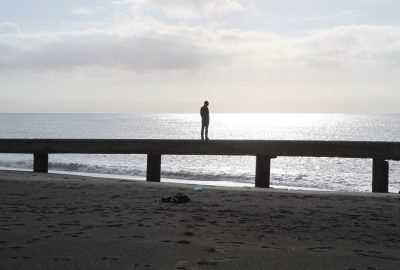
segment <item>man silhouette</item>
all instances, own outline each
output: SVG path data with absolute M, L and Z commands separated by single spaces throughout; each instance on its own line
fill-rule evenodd
M 205 140 L 209 140 L 208 135 L 209 117 L 209 111 L 208 107 L 209 103 L 208 101 L 204 101 L 204 106 L 202 106 L 200 110 L 200 114 L 202 119 L 201 138 L 201 140 L 204 140 L 204 132 L 205 134 Z

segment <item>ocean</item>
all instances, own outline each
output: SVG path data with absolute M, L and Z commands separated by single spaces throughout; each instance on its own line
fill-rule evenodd
M 209 129 L 209 139 L 290 140 L 336 140 L 359 141 L 400 141 L 400 114 L 365 115 L 335 114 L 212 114 Z M 200 139 L 201 120 L 199 114 L 145 114 L 141 115 L 127 114 L 0 114 L 0 138 L 94 138 L 117 139 Z M 350 191 L 367 192 L 371 191 L 372 167 L 372 160 L 366 159 L 281 157 L 271 160 L 271 185 L 276 186 L 307 189 L 322 189 L 336 191 Z M 213 184 L 236 185 L 254 185 L 255 157 L 203 156 L 162 156 L 162 178 L 185 182 L 197 180 Z M 146 173 L 146 155 L 102 155 L 58 154 L 49 156 L 49 167 L 51 171 L 101 175 L 109 175 L 114 177 L 143 179 Z M 0 154 L 0 167 L 10 169 L 32 169 L 33 155 Z M 390 192 L 398 192 L 400 188 L 400 162 L 390 161 Z

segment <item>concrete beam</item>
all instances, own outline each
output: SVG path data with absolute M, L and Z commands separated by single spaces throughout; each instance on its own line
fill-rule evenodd
M 255 156 L 259 155 L 268 156 L 329 157 L 350 158 L 372 158 L 386 160 L 400 160 L 400 142 L 373 142 L 339 141 L 271 141 L 241 140 L 214 140 L 210 141 L 192 140 L 163 140 L 99 139 L 0 139 L 0 153 L 28 153 L 43 152 L 47 153 L 106 154 L 158 154 L 181 155 L 242 155 Z

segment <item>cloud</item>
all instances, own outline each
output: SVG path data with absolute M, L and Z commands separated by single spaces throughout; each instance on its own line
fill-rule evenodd
M 17 34 L 21 32 L 20 28 L 17 24 L 9 23 L 0 23 L 0 35 L 3 34 Z
M 77 7 L 73 9 L 72 8 L 71 13 L 75 15 L 85 16 L 89 16 L 94 14 L 95 13 L 93 9 L 86 7 Z
M 127 69 L 139 72 L 165 70 L 199 69 L 215 63 L 221 64 L 227 61 L 227 57 L 222 53 L 197 44 L 194 34 L 184 29 L 175 32 L 169 31 L 144 30 L 137 31 L 132 30 L 121 33 L 114 30 L 87 30 L 79 32 L 51 32 L 32 34 L 23 34 L 13 37 L 0 35 L 0 50 L 6 53 L 0 55 L 0 69 L 5 70 L 65 70 L 83 67 L 97 67 Z M 183 32 L 189 35 L 185 37 Z
M 117 1 L 112 1 L 116 4 L 128 4 L 136 15 L 150 13 L 153 11 L 158 11 L 169 17 L 177 18 L 192 19 L 210 18 L 216 16 L 228 13 L 236 12 L 240 12 L 245 10 L 244 4 L 240 1 L 234 0 L 184 0 L 186 1 L 178 0 L 171 0 L 167 1 L 163 0 L 121 0 Z
M 199 18 L 204 17 L 208 18 L 228 13 L 237 12 L 243 11 L 245 9 L 241 3 L 237 1 L 231 0 L 208 0 L 198 1 L 194 0 L 188 1 L 183 1 L 176 0 L 172 1 L 167 1 L 168 4 L 163 7 L 166 15 L 171 17 L 190 18 Z M 158 0 L 153 0 L 154 6 L 161 6 L 160 4 L 166 1 Z
M 400 68 L 400 25 L 377 26 L 365 25 L 343 26 L 311 32 L 303 37 L 290 38 L 267 32 L 247 31 L 200 27 L 187 27 L 166 25 L 155 22 L 136 22 L 100 29 L 88 29 L 83 31 L 69 32 L 21 33 L 17 35 L 0 34 L 0 70 L 67 70 L 79 68 L 101 67 L 107 69 L 121 69 L 139 72 L 158 72 L 180 70 L 206 70 L 211 67 L 226 69 L 245 66 L 260 70 L 271 69 L 290 70 L 294 67 L 318 70 L 347 69 L 361 70 L 366 67 Z
M 300 48 L 296 58 L 301 60 L 306 64 L 318 67 L 345 67 L 358 66 L 362 68 L 366 65 L 373 66 L 400 67 L 399 57 L 400 53 L 400 25 L 355 25 L 351 26 L 344 26 L 312 32 L 309 37 L 294 42 L 294 46 Z
M 367 16 L 368 12 L 361 10 L 344 10 L 337 13 L 329 15 L 309 16 L 299 17 L 297 16 L 289 18 L 290 21 L 297 22 L 308 21 L 313 22 L 332 21 L 344 21 L 352 19 L 356 19 Z

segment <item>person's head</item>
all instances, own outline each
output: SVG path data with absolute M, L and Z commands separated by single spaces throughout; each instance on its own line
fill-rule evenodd
M 204 101 L 204 105 L 207 106 L 209 105 L 209 102 L 208 101 Z

